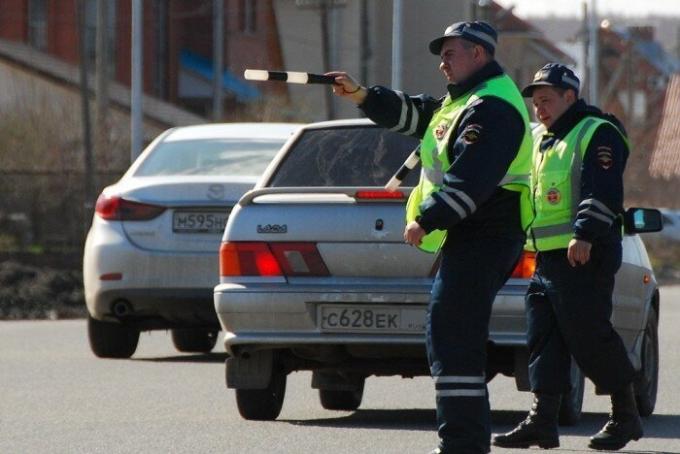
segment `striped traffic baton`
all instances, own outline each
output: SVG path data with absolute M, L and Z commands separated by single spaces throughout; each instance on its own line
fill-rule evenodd
M 394 191 L 401 185 L 403 181 L 411 170 L 417 165 L 420 160 L 420 146 L 419 144 L 407 158 L 399 169 L 394 175 L 387 183 L 384 188 L 388 191 Z
M 335 76 L 331 76 L 304 72 L 286 71 L 275 71 L 252 69 L 246 69 L 244 72 L 244 78 L 248 80 L 263 81 L 281 81 L 289 83 L 302 84 L 335 84 Z

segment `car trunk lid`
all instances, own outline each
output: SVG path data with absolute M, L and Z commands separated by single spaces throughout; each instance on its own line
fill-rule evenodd
M 305 242 L 314 244 L 330 275 L 334 277 L 389 278 L 393 279 L 410 278 L 426 278 L 432 276 L 436 255 L 425 253 L 404 243 L 404 202 L 408 191 L 400 192 L 399 199 L 381 192 L 381 188 L 269 188 L 252 191 L 243 198 L 233 213 L 239 212 L 228 225 L 223 240 L 227 242 L 263 242 L 268 244 Z M 361 193 L 371 192 L 372 199 L 362 198 Z
M 256 177 L 228 177 L 182 176 L 181 180 L 176 177 L 146 177 L 144 183 L 132 183 L 118 194 L 126 200 L 149 205 L 161 206 L 167 208 L 158 216 L 149 220 L 122 220 L 123 230 L 131 242 L 137 247 L 149 250 L 163 252 L 202 252 L 217 253 L 222 234 L 231 210 L 241 196 L 254 185 Z

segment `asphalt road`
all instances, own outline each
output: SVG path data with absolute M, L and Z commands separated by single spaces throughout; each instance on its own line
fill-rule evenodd
M 236 409 L 234 393 L 224 387 L 224 353 L 196 356 L 175 354 L 168 332 L 143 333 L 138 351 L 131 360 L 101 360 L 92 355 L 87 344 L 85 322 L 80 321 L 0 322 L 0 453 L 339 453 L 427 453 L 437 443 L 434 429 L 433 388 L 430 379 L 371 378 L 367 381 L 363 404 L 357 412 L 332 412 L 321 408 L 316 391 L 311 389 L 309 372 L 289 375 L 287 395 L 280 418 L 274 422 L 253 422 L 241 420 Z M 629 445 L 623 452 L 650 453 L 680 453 L 680 328 L 680 287 L 662 288 L 661 329 L 661 375 L 656 413 L 644 421 L 646 437 Z M 517 392 L 511 379 L 499 376 L 490 385 L 494 432 L 507 431 L 525 416 L 531 397 L 528 393 Z M 584 418 L 578 426 L 562 429 L 561 448 L 552 451 L 572 453 L 587 452 L 588 437 L 605 423 L 609 399 L 594 395 L 589 384 L 584 407 Z M 493 449 L 501 453 L 511 450 Z

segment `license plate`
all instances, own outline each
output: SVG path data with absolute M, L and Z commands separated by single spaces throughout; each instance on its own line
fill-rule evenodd
M 425 308 L 409 308 L 349 305 L 320 305 L 319 310 L 319 326 L 322 331 L 351 332 L 377 332 L 400 333 L 420 333 L 425 331 Z
M 223 233 L 229 214 L 226 210 L 224 211 L 175 211 L 173 214 L 173 231 L 177 233 Z

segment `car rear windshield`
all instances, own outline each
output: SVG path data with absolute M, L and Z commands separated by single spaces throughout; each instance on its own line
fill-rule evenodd
M 269 182 L 268 187 L 317 187 L 332 186 L 341 187 L 384 186 L 418 144 L 417 139 L 399 134 L 379 127 L 364 126 L 306 130 L 293 145 Z M 418 169 L 413 169 L 403 182 L 403 186 L 415 186 L 418 181 Z
M 285 141 L 285 139 L 274 140 L 230 139 L 202 139 L 200 140 L 188 140 L 165 142 L 158 144 L 142 163 L 135 173 L 135 176 L 194 175 L 237 175 L 260 176 Z

